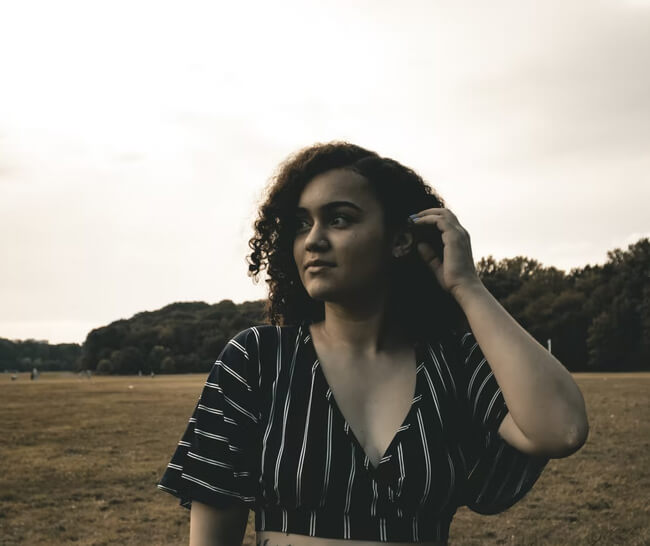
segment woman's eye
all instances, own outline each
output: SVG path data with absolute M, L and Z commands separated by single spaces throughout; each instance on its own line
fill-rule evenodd
M 304 227 L 309 225 L 305 219 L 297 219 L 295 224 L 297 230 L 302 230 Z M 345 225 L 349 220 L 347 216 L 339 214 L 333 216 L 331 222 L 335 222 L 338 218 L 343 220 L 343 224 L 337 223 L 340 225 Z
M 348 219 L 346 216 L 342 215 L 337 215 L 333 217 L 333 220 L 337 218 L 340 218 L 344 220 L 344 223 L 347 223 Z
M 301 229 L 306 225 L 306 221 L 303 219 L 297 219 L 296 222 L 296 229 L 300 230 Z

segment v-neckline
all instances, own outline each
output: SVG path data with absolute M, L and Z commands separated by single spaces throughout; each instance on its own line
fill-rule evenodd
M 420 370 L 424 364 L 421 353 L 420 343 L 416 341 L 413 345 L 415 355 L 416 377 L 414 392 L 409 409 L 402 422 L 394 433 L 390 443 L 380 458 L 378 466 L 374 466 L 355 434 L 347 419 L 343 414 L 336 400 L 332 389 L 323 371 L 321 362 L 316 350 L 310 328 L 312 321 L 307 319 L 302 322 L 303 332 L 303 337 L 308 338 L 308 344 L 313 356 L 318 362 L 316 373 L 320 374 L 321 379 L 326 389 L 325 397 L 344 424 L 344 431 L 352 442 L 358 455 L 363 457 L 362 465 L 374 476 L 382 469 L 382 465 L 392 459 L 395 444 L 399 442 L 402 433 L 412 425 L 412 417 L 422 397 L 422 390 Z

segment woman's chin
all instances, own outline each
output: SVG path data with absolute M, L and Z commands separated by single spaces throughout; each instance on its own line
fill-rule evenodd
M 330 283 L 319 279 L 314 279 L 307 282 L 306 291 L 311 298 L 316 300 L 331 301 L 338 300 L 342 292 Z
M 321 288 L 311 287 L 306 291 L 310 297 L 315 300 L 326 301 L 330 301 L 334 297 L 336 293 L 329 290 L 325 289 L 325 287 Z

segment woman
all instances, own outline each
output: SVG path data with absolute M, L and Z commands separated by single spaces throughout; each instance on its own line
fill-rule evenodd
M 483 514 L 499 513 L 516 503 L 532 488 L 550 458 L 568 457 L 585 443 L 588 427 L 583 397 L 568 371 L 512 318 L 484 287 L 475 271 L 469 235 L 454 215 L 414 171 L 371 151 L 342 141 L 304 148 L 281 165 L 256 222 L 249 268 L 254 277 L 268 267 L 270 324 L 246 328 L 230 340 L 215 363 L 186 430 L 158 487 L 181 498 L 181 505 L 191 509 L 190 544 L 240 544 L 250 509 L 254 509 L 258 545 L 324 546 L 340 539 L 354 546 L 374 543 L 447 545 L 450 523 L 459 505 Z

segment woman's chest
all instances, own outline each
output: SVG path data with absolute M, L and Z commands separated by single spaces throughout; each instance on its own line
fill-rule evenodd
M 367 455 L 373 467 L 378 467 L 383 457 L 399 429 L 405 422 L 415 397 L 417 373 L 416 360 L 412 351 L 404 351 L 372 362 L 359 359 L 338 359 L 336 354 L 320 352 L 319 365 L 327 398 L 343 422 L 350 430 L 350 435 L 356 439 L 363 452 Z
M 375 377 L 366 369 L 365 373 L 346 374 L 328 373 L 313 353 L 305 352 L 278 366 L 263 382 L 260 392 L 260 493 L 266 501 L 287 506 L 322 507 L 329 501 L 335 501 L 345 511 L 355 504 L 369 507 L 371 514 L 392 513 L 396 504 L 408 511 L 429 503 L 448 504 L 451 500 L 464 461 L 452 437 L 456 395 L 453 377 L 437 369 L 421 348 L 410 368 L 406 363 L 396 373 Z

